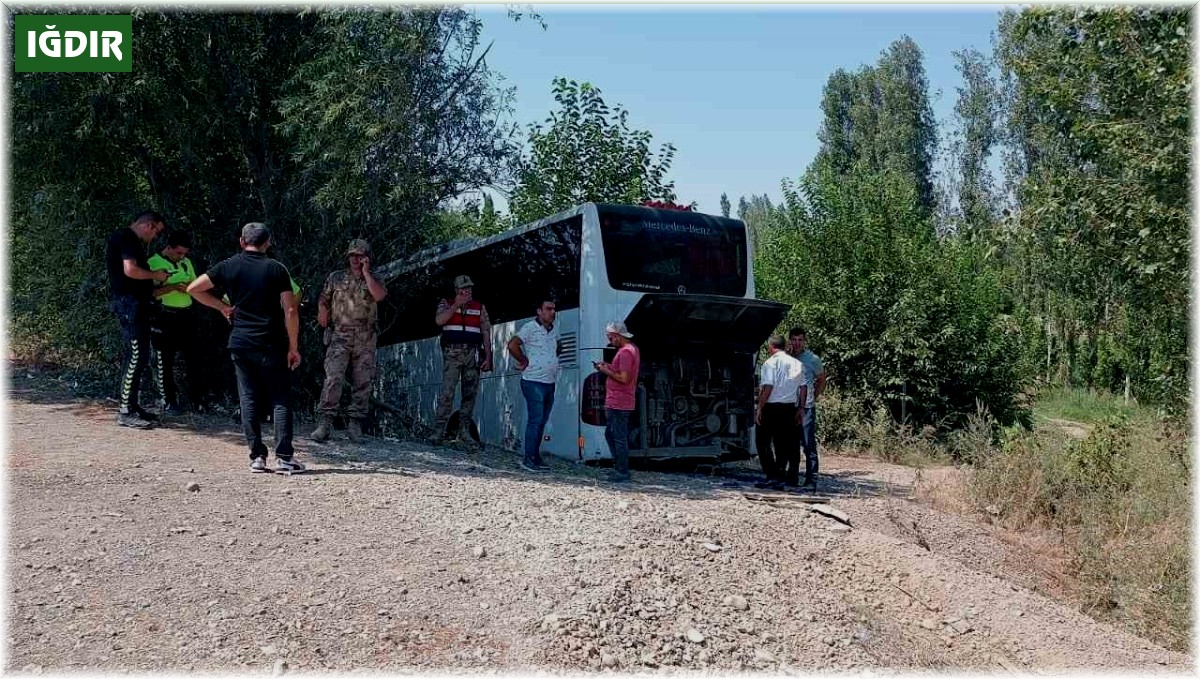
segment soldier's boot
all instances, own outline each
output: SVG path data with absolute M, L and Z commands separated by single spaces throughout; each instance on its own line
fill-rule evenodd
M 332 427 L 332 416 L 322 414 L 317 428 L 312 432 L 311 439 L 314 441 L 323 443 L 329 440 Z
M 481 447 L 471 434 L 471 422 L 467 418 L 463 418 L 459 421 L 462 422 L 459 429 L 459 440 L 465 450 L 469 453 L 480 453 Z
M 359 442 L 362 438 L 362 430 L 359 418 L 349 418 L 347 433 L 348 439 L 352 442 Z

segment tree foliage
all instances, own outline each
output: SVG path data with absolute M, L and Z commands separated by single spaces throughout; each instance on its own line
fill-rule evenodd
M 1005 74 L 1009 181 L 1017 202 L 1003 242 L 1034 341 L 1028 352 L 1045 352 L 1044 373 L 1068 382 L 1118 388 L 1126 378 L 1134 394 L 1182 411 L 1188 401 L 1187 313 L 1190 242 L 1188 184 L 1190 173 L 1190 24 L 1186 10 L 1130 8 L 1038 8 L 1003 15 L 997 53 Z
M 821 105 L 823 120 L 818 136 L 821 144 L 813 167 L 827 167 L 836 174 L 850 173 L 855 167 L 890 170 L 903 175 L 917 188 L 919 206 L 930 213 L 935 207 L 932 168 L 936 141 L 936 128 L 929 97 L 921 50 L 911 38 L 906 36 L 893 43 L 873 66 L 865 66 L 853 73 L 840 69 L 830 76 L 824 89 Z
M 1000 97 L 989 59 L 975 49 L 955 51 L 956 67 L 963 80 L 963 85 L 959 87 L 953 115 L 958 123 L 951 146 L 953 157 L 952 167 L 956 175 L 954 223 L 956 233 L 973 238 L 990 231 L 995 225 L 998 200 L 988 163 L 998 139 Z
M 495 113 L 507 109 L 512 92 L 496 88 L 485 60 L 488 49 L 479 50 L 481 22 L 465 9 L 447 6 L 415 10 L 395 7 L 375 12 L 340 10 L 320 15 L 313 37 L 323 48 L 294 70 L 286 84 L 288 93 L 278 101 L 282 120 L 279 126 L 303 169 L 291 191 L 306 200 L 338 230 L 367 234 L 398 249 L 422 243 L 422 230 L 438 205 L 449 199 L 497 182 L 512 151 L 512 131 L 500 123 Z
M 757 213 L 748 202 L 742 216 L 760 238 L 757 271 L 759 294 L 794 304 L 789 322 L 807 326 L 813 347 L 821 354 L 840 389 L 891 409 L 894 416 L 918 423 L 957 425 L 981 403 L 1003 422 L 1018 417 L 1015 398 L 1018 387 L 1015 326 L 1005 314 L 1008 302 L 995 275 L 984 263 L 980 249 L 958 239 L 938 240 L 933 227 L 932 161 L 936 138 L 919 50 L 906 38 L 886 50 L 877 64 L 852 74 L 840 70 L 829 77 L 822 102 L 821 150 L 798 184 L 783 182 L 784 204 L 776 210 L 761 204 Z
M 620 106 L 610 107 L 603 100 L 600 90 L 591 84 L 556 78 L 553 83 L 554 97 L 558 107 L 544 123 L 530 125 L 527 148 L 517 170 L 518 183 L 510 199 L 510 211 L 517 224 L 531 221 L 583 202 L 605 202 L 639 204 L 647 200 L 675 201 L 674 184 L 667 177 L 676 150 L 672 144 L 664 143 L 656 154 L 651 147 L 651 132 L 629 128 L 627 111 Z
M 134 11 L 134 28 L 140 44 L 154 46 L 153 58 L 141 59 L 136 74 L 14 73 L 12 80 L 12 182 L 13 340 L 31 350 L 50 348 L 93 364 L 111 363 L 119 353 L 119 334 L 106 306 L 108 292 L 103 260 L 105 237 L 145 206 L 163 211 L 170 227 L 192 232 L 195 258 L 211 263 L 236 252 L 239 226 L 248 221 L 264 221 L 275 230 L 277 256 L 288 265 L 310 304 L 328 271 L 344 266 L 345 240 L 358 235 L 371 238 L 378 260 L 402 256 L 436 230 L 438 203 L 465 189 L 500 182 L 513 144 L 512 132 L 496 122 L 508 111 L 508 94 L 497 86 L 479 48 L 479 21 L 457 8 L 395 9 L 381 11 L 227 13 Z M 213 363 L 223 360 L 219 347 L 224 320 L 202 312 Z M 312 386 L 321 369 L 315 335 L 301 342 L 312 351 L 305 362 L 304 384 Z

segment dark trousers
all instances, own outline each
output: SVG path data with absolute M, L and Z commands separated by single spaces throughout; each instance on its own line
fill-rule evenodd
M 814 406 L 805 409 L 803 421 L 798 430 L 800 444 L 803 449 L 805 458 L 805 479 L 815 479 L 819 471 L 819 459 L 816 440 L 817 424 L 816 410 Z
M 756 445 L 761 465 L 768 479 L 780 480 L 793 485 L 799 484 L 799 446 L 798 427 L 796 423 L 796 405 L 785 403 L 768 403 L 763 406 L 761 421 L 756 434 Z
M 150 303 L 130 296 L 117 296 L 112 300 L 110 307 L 119 320 L 123 344 L 123 353 L 119 389 L 119 409 L 122 414 L 135 413 L 140 407 L 139 402 L 140 382 L 148 364 L 150 351 L 150 326 L 149 321 Z
M 175 377 L 176 357 L 182 355 L 185 371 L 188 401 L 193 408 L 201 404 L 204 396 L 202 370 L 199 359 L 197 329 L 193 308 L 174 309 L 164 306 L 156 311 L 151 327 L 151 342 L 157 356 L 155 364 L 155 377 L 165 404 L 178 405 L 178 390 Z
M 606 408 L 606 424 L 605 437 L 613 457 L 615 471 L 619 474 L 629 474 L 629 459 L 628 436 L 629 420 L 633 411 L 617 410 L 610 408 Z
M 231 354 L 236 374 L 243 432 L 250 449 L 250 458 L 267 458 L 268 450 L 262 440 L 260 414 L 269 404 L 273 409 L 273 420 L 276 458 L 283 460 L 291 459 L 293 455 L 293 421 L 290 403 L 291 389 L 291 375 L 286 363 L 286 352 L 281 350 L 271 351 L 243 349 L 233 349 Z
M 540 448 L 546 426 L 553 406 L 555 391 L 555 384 L 522 379 L 520 383 L 522 392 L 527 408 L 527 423 L 525 431 L 524 448 L 524 462 L 528 464 L 542 464 Z

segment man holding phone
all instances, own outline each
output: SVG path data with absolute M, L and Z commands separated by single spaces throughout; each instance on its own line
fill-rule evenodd
M 164 282 L 170 275 L 164 271 L 152 271 L 149 266 L 146 248 L 165 228 L 165 219 L 155 211 L 143 211 L 136 216 L 129 226 L 118 229 L 108 238 L 106 246 L 106 266 L 110 282 L 111 308 L 120 323 L 124 351 L 122 363 L 117 423 L 121 426 L 143 429 L 153 428 L 158 417 L 141 409 L 139 398 L 140 382 L 148 364 L 150 352 L 150 323 L 154 284 Z
M 611 364 L 597 361 L 593 364 L 598 371 L 607 377 L 605 387 L 606 429 L 605 434 L 614 462 L 614 468 L 609 477 L 609 481 L 621 483 L 630 481 L 628 437 L 629 421 L 636 405 L 636 389 L 640 364 L 640 352 L 631 340 L 633 336 L 622 321 L 612 321 L 606 327 L 606 336 L 610 345 L 617 347 L 617 352 Z
M 327 330 L 327 351 L 324 365 L 325 377 L 319 408 L 321 419 L 312 436 L 313 441 L 322 442 L 330 438 L 333 418 L 342 394 L 344 377 L 349 367 L 351 375 L 351 397 L 348 411 L 348 436 L 351 441 L 359 441 L 362 435 L 361 421 L 368 415 L 372 385 L 376 370 L 377 326 L 377 303 L 386 298 L 387 289 L 375 276 L 370 267 L 371 247 L 364 239 L 353 239 L 347 251 L 348 267 L 332 273 L 328 276 L 318 302 L 318 325 Z
M 434 418 L 432 444 L 441 445 L 447 436 L 446 427 L 450 417 L 455 389 L 461 381 L 461 396 L 459 426 L 459 438 L 469 451 L 478 452 L 478 445 L 470 435 L 480 372 L 492 371 L 492 349 L 490 341 L 490 324 L 485 307 L 473 297 L 473 280 L 465 274 L 454 278 L 455 298 L 440 301 L 434 320 L 441 329 L 441 341 L 443 361 L 443 385 Z

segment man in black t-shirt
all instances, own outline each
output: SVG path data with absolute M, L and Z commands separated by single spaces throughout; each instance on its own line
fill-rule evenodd
M 186 291 L 197 301 L 222 313 L 232 324 L 228 345 L 236 373 L 243 431 L 250 449 L 251 472 L 265 472 L 268 450 L 262 440 L 260 410 L 269 401 L 273 408 L 275 438 L 276 472 L 287 474 L 305 471 L 305 466 L 294 460 L 290 383 L 289 370 L 294 370 L 300 363 L 298 344 L 299 327 L 298 304 L 287 268 L 267 256 L 271 234 L 264 224 L 253 222 L 243 226 L 240 242 L 243 252 L 217 264 L 189 285 Z M 230 304 L 220 300 L 210 292 L 215 285 L 227 291 Z
M 108 238 L 106 248 L 106 265 L 110 283 L 111 299 L 110 307 L 120 322 L 123 344 L 123 355 L 120 379 L 118 425 L 144 429 L 152 428 L 157 417 L 142 410 L 139 401 L 140 381 L 148 364 L 150 348 L 150 319 L 154 283 L 164 281 L 169 275 L 164 271 L 150 271 L 147 260 L 146 244 L 151 243 L 165 227 L 165 220 L 158 212 L 145 211 L 138 214 L 130 225 L 117 230 Z

